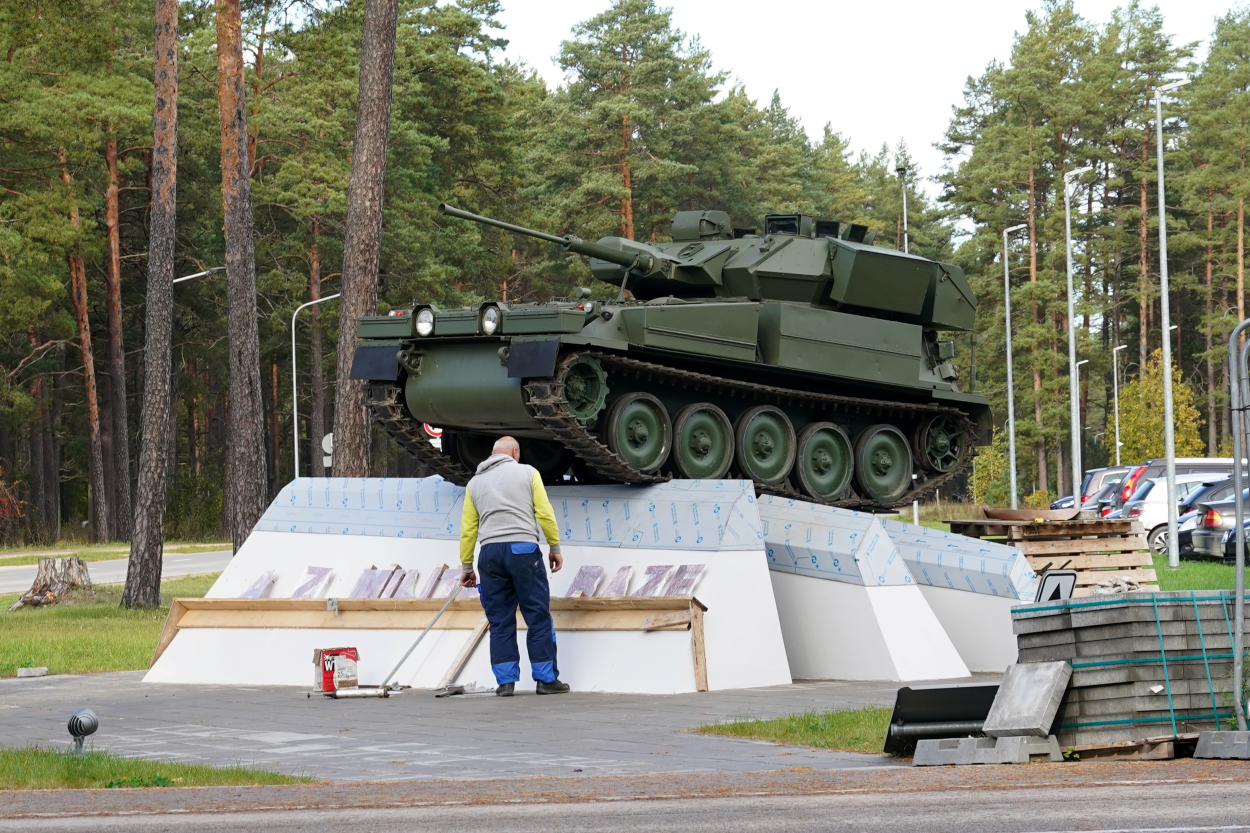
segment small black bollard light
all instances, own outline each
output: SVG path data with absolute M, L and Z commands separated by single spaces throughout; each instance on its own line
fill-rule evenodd
M 73 713 L 69 719 L 67 728 L 74 740 L 74 754 L 80 754 L 83 750 L 83 742 L 86 737 L 96 732 L 99 727 L 99 721 L 95 712 L 89 708 L 81 708 Z

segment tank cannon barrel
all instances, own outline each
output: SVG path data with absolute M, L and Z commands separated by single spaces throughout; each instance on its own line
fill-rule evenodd
M 625 251 L 585 241 L 574 235 L 559 236 L 539 231 L 465 211 L 446 204 L 440 204 L 438 209 L 439 213 L 502 229 L 511 232 L 558 244 L 564 249 L 582 255 L 595 258 L 629 268 L 636 268 L 645 273 L 653 272 L 657 258 L 645 252 Z

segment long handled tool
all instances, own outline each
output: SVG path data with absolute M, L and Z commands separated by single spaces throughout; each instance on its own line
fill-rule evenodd
M 377 697 L 386 698 L 390 696 L 392 690 L 389 686 L 393 677 L 397 674 L 400 668 L 434 626 L 442 615 L 449 607 L 455 599 L 460 591 L 461 585 L 456 583 L 446 602 L 403 655 L 378 688 L 339 689 L 332 694 L 335 699 L 366 697 Z M 400 688 L 397 682 L 394 687 L 397 692 Z

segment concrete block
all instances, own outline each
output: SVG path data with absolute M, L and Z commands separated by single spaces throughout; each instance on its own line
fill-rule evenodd
M 1065 662 L 1015 664 L 1007 668 L 983 729 L 986 735 L 995 738 L 1027 736 L 1044 737 L 1049 736 L 1051 725 L 1072 674 L 1072 668 Z
M 1062 762 L 1062 753 L 1057 739 L 1053 736 L 1043 738 L 1023 736 L 997 738 L 977 738 L 973 737 L 918 741 L 913 762 L 914 766 L 986 765 L 997 764 L 1022 764 L 1038 761 Z
M 26 667 L 17 669 L 17 672 L 16 676 L 20 678 L 29 677 L 42 677 L 47 675 L 48 671 L 48 667 Z
M 1194 758 L 1217 759 L 1231 759 L 1250 760 L 1250 732 L 1234 731 L 1209 731 L 1200 733 L 1198 742 L 1194 754 Z

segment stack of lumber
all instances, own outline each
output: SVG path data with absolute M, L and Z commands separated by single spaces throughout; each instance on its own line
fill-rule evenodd
M 1076 597 L 1088 596 L 1097 583 L 1123 578 L 1136 581 L 1142 591 L 1158 590 L 1157 578 L 1140 521 L 1125 520 L 1015 521 L 996 520 L 980 521 L 950 521 L 951 532 L 1013 546 L 1023 553 L 1034 570 L 1067 568 L 1077 571 Z
M 1052 730 L 1064 748 L 1174 738 L 1217 727 L 1217 720 L 1232 717 L 1232 642 L 1234 595 L 1226 591 L 1131 593 L 1020 606 L 1011 611 L 1021 663 L 1066 660 L 1074 670 Z

